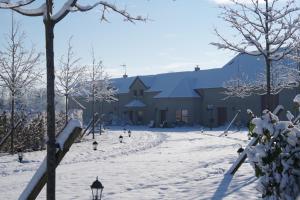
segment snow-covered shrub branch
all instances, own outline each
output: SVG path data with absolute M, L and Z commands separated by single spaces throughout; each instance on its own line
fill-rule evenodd
M 300 125 L 297 119 L 289 112 L 287 112 L 288 121 L 280 121 L 277 116 L 273 114 L 269 111 L 265 109 L 261 117 L 254 118 L 251 123 L 254 125 L 251 127 L 250 132 L 253 137 L 258 137 L 259 145 L 253 146 L 246 150 L 249 161 L 255 171 L 256 176 L 260 178 L 256 189 L 261 192 L 263 199 L 284 199 L 291 200 L 296 199 L 300 191 Z M 294 100 L 300 109 L 300 95 L 297 95 Z

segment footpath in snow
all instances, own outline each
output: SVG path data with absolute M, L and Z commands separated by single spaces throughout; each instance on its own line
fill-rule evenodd
M 57 199 L 61 200 L 80 199 L 91 199 L 90 186 L 97 176 L 104 186 L 103 200 L 115 200 L 122 199 L 126 200 L 189 199 L 256 199 L 260 196 L 255 189 L 256 181 L 251 166 L 246 161 L 233 178 L 225 174 L 237 157 L 236 151 L 240 144 L 244 146 L 248 143 L 246 131 L 238 132 L 230 132 L 227 137 L 218 137 L 223 131 L 205 131 L 201 133 L 200 129 L 192 128 L 160 129 L 149 129 L 142 127 L 131 127 L 132 136 L 128 137 L 127 133 L 123 134 L 123 129 L 120 127 L 107 130 L 102 136 L 97 135 L 95 140 L 99 143 L 97 152 L 92 150 L 92 141 L 91 136 L 86 137 L 83 142 L 74 144 L 57 170 Z M 17 156 L 5 155 L 0 157 L 0 199 L 18 199 L 20 194 L 39 166 L 45 155 L 45 151 L 25 153 L 24 163 L 17 163 Z M 39 195 L 38 199 L 45 199 L 45 188 Z M 124 142 L 120 143 L 118 138 L 121 133 L 124 137 Z

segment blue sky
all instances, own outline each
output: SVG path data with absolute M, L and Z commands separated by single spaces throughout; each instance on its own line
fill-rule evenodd
M 139 22 L 132 24 L 128 22 L 124 22 L 120 16 L 112 12 L 107 15 L 110 23 L 100 22 L 100 12 L 99 8 L 86 13 L 76 13 L 68 15 L 63 21 L 56 25 L 55 32 L 55 56 L 58 57 L 66 51 L 66 45 L 69 37 L 73 35 L 73 43 L 74 49 L 78 56 L 82 58 L 81 63 L 86 64 L 90 63 L 91 58 L 90 54 L 92 44 L 95 50 L 96 57 L 102 60 L 106 69 L 112 77 L 120 77 L 124 72 L 123 68 L 119 65 L 127 64 L 127 73 L 131 76 L 136 75 L 153 74 L 178 71 L 191 71 L 197 64 L 202 69 L 221 67 L 232 58 L 234 54 L 228 51 L 219 50 L 215 47 L 209 44 L 218 40 L 213 31 L 215 27 L 222 31 L 225 35 L 230 34 L 230 30 L 218 17 L 220 10 L 216 1 L 223 2 L 227 0 L 224 0 L 114 0 L 117 5 L 122 8 L 126 7 L 128 11 L 133 15 L 139 15 L 148 16 L 151 20 L 145 23 Z M 28 41 L 36 45 L 38 49 L 44 52 L 44 29 L 41 17 L 26 17 L 16 14 L 16 18 L 21 21 L 23 29 L 26 33 Z M 0 19 L 1 24 L 0 33 L 1 37 L 10 27 L 10 12 L 7 10 L 0 10 Z M 1 47 L 5 42 L 2 36 L 0 39 Z

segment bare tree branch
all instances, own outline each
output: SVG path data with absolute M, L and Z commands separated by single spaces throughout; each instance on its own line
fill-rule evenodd
M 12 9 L 20 14 L 27 16 L 33 16 L 31 17 L 38 16 L 42 16 L 46 15 L 46 3 L 42 4 L 40 7 L 33 9 L 27 9 L 19 7 L 15 8 Z
M 28 5 L 36 1 L 37 0 L 30 0 L 18 1 L 15 3 L 11 3 L 11 1 L 9 0 L 0 0 L 0 8 L 8 9 L 12 9 L 17 8 Z
M 97 2 L 92 5 L 82 5 L 78 3 L 77 4 L 77 0 L 68 0 L 64 5 L 58 12 L 51 17 L 51 21 L 52 20 L 56 23 L 57 23 L 67 15 L 71 12 L 78 12 L 76 11 L 84 12 L 89 11 L 97 7 L 98 6 L 102 6 L 103 8 L 101 16 L 101 20 L 107 21 L 106 17 L 105 16 L 106 11 L 109 9 L 119 14 L 124 17 L 125 20 L 134 23 L 134 21 L 146 21 L 146 18 L 144 18 L 140 16 L 135 16 L 137 17 L 132 16 L 125 10 L 118 9 L 114 4 L 109 3 L 105 1 L 101 1 Z
M 284 81 L 281 80 L 280 84 L 275 85 L 271 85 L 272 67 L 276 67 L 271 62 L 279 61 L 284 58 L 299 46 L 300 42 L 295 36 L 300 34 L 300 8 L 297 7 L 294 0 L 289 0 L 284 4 L 278 0 L 265 0 L 260 2 L 257 0 L 251 0 L 250 5 L 240 0 L 231 0 L 233 6 L 221 6 L 222 11 L 221 18 L 231 26 L 241 37 L 233 40 L 226 39 L 218 30 L 214 30 L 221 42 L 215 42 L 210 44 L 217 46 L 220 49 L 226 49 L 240 53 L 259 56 L 261 54 L 264 58 L 266 69 L 266 76 L 262 76 L 266 79 L 267 86 L 260 89 L 266 90 L 268 95 L 278 90 L 277 87 L 278 85 L 283 87 L 290 88 L 290 86 L 295 86 L 298 84 L 283 84 Z M 229 83 L 238 83 L 235 78 Z M 229 90 L 232 90 L 233 86 L 230 86 Z M 291 77 L 283 75 L 286 78 Z M 253 88 L 251 84 L 249 88 Z M 273 89 L 270 87 L 276 87 Z

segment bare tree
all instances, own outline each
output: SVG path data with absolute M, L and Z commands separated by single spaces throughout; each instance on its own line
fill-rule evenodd
M 293 51 L 299 42 L 295 39 L 299 31 L 300 15 L 297 15 L 300 8 L 296 6 L 294 0 L 288 0 L 285 2 L 278 0 L 251 0 L 247 1 L 235 0 L 230 1 L 234 4 L 230 6 L 225 5 L 221 6 L 222 11 L 221 18 L 226 22 L 241 36 L 240 40 L 235 37 L 234 42 L 221 35 L 219 31 L 215 29 L 216 34 L 220 38 L 221 42 L 217 43 L 210 43 L 221 49 L 227 49 L 244 54 L 247 54 L 257 56 L 261 56 L 264 58 L 266 69 L 266 76 L 265 74 L 266 82 L 266 87 L 260 89 L 265 89 L 267 97 L 267 105 L 270 110 L 272 103 L 271 93 L 272 95 L 271 74 L 271 69 L 273 61 L 278 61 L 284 58 L 292 51 Z
M 115 98 L 116 90 L 111 84 L 109 77 L 107 73 L 105 73 L 102 61 L 101 60 L 97 61 L 94 54 L 94 50 L 92 48 L 92 63 L 91 68 L 88 73 L 87 76 L 85 83 L 82 88 L 82 95 L 86 96 L 88 102 L 92 102 L 92 121 L 93 123 L 92 128 L 93 140 L 95 137 L 95 116 L 96 114 L 95 109 L 95 105 L 96 101 L 101 102 L 107 102 L 116 101 L 117 99 Z M 101 114 L 100 116 L 98 112 L 98 114 L 101 119 Z M 100 129 L 100 133 L 101 135 L 101 131 Z
M 0 0 L 0 8 L 13 10 L 23 15 L 34 17 L 42 15 L 45 29 L 46 55 L 47 81 L 47 135 L 48 135 L 47 152 L 47 200 L 55 200 L 55 175 L 56 159 L 55 155 L 56 151 L 55 126 L 55 83 L 54 60 L 54 26 L 72 12 L 86 12 L 92 10 L 98 6 L 102 6 L 101 20 L 107 21 L 106 12 L 110 10 L 121 15 L 126 20 L 130 22 L 141 21 L 145 21 L 145 19 L 140 16 L 135 17 L 131 15 L 124 9 L 117 8 L 113 3 L 98 0 L 92 5 L 83 5 L 78 2 L 78 0 L 66 0 L 63 6 L 55 13 L 53 12 L 54 2 L 53 0 L 45 0 L 39 7 L 33 8 L 34 4 L 38 2 L 37 0 L 18 0 L 14 1 L 4 0 Z
M 12 12 L 12 21 L 11 30 L 7 37 L 7 43 L 5 47 L 0 51 L 0 76 L 1 86 L 7 88 L 9 92 L 10 96 L 11 124 L 11 153 L 14 153 L 14 145 L 15 107 L 16 99 L 21 97 L 25 93 L 29 86 L 32 86 L 36 80 L 40 77 L 39 69 L 37 68 L 40 62 L 41 53 L 36 53 L 34 46 L 29 50 L 25 49 L 24 45 L 25 33 L 20 31 L 20 25 L 14 21 Z
M 250 96 L 254 94 L 264 95 L 267 90 L 266 77 L 266 73 L 264 69 L 263 72 L 258 72 L 254 78 L 250 78 L 243 72 L 239 70 L 240 66 L 238 66 L 237 73 L 228 80 L 223 83 L 223 87 L 225 88 L 224 94 L 226 95 L 225 99 L 232 97 L 238 97 L 242 98 Z M 284 89 L 291 89 L 299 86 L 300 78 L 299 72 L 299 68 L 295 62 L 299 59 L 294 55 L 294 51 L 283 60 L 278 62 L 273 63 L 270 71 L 271 81 L 270 86 L 271 84 L 271 94 L 275 95 L 279 93 Z
M 71 43 L 72 37 L 68 40 L 68 45 L 67 54 L 62 56 L 61 57 L 59 61 L 59 70 L 56 71 L 56 75 L 57 79 L 56 84 L 56 89 L 58 93 L 59 94 L 64 96 L 65 98 L 65 120 L 67 124 L 68 118 L 68 103 L 69 97 L 77 93 L 79 88 L 79 86 L 82 80 L 82 75 L 85 69 L 85 67 L 79 65 L 80 58 L 76 57 Z

